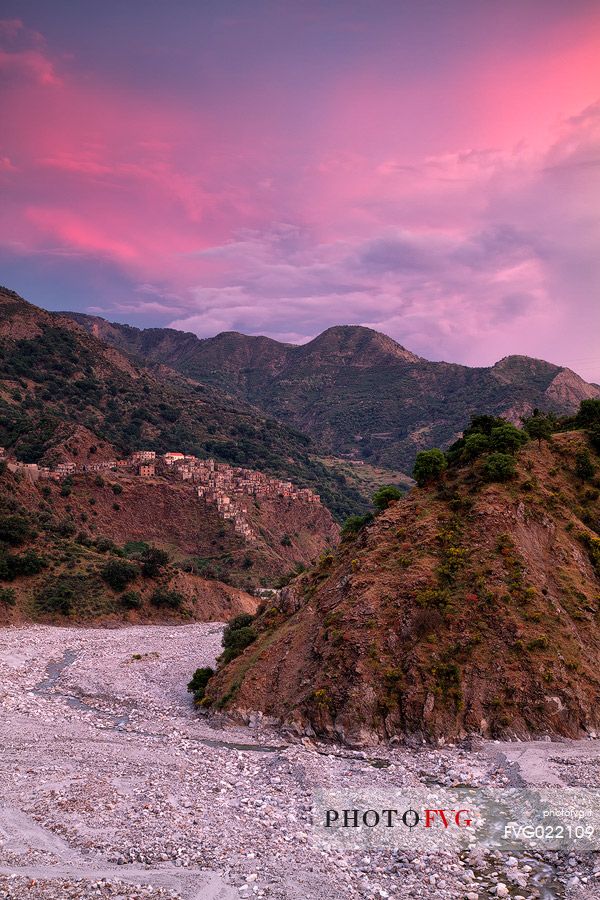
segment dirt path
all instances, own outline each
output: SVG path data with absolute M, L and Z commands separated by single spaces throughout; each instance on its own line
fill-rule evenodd
M 35 626 L 0 630 L 0 898 L 62 900 L 69 898 L 180 898 L 184 900 L 228 900 L 249 897 L 307 900 L 380 898 L 485 898 L 504 880 L 513 897 L 550 898 L 594 891 L 593 858 L 568 866 L 559 853 L 554 862 L 527 850 L 516 868 L 502 846 L 461 848 L 414 835 L 411 846 L 345 845 L 332 841 L 320 825 L 319 792 L 339 792 L 346 801 L 358 791 L 371 798 L 377 791 L 390 798 L 432 797 L 454 786 L 503 788 L 511 783 L 517 762 L 526 778 L 533 777 L 523 762 L 528 753 L 554 753 L 553 771 L 562 782 L 597 774 L 587 741 L 574 766 L 564 745 L 494 745 L 474 753 L 458 748 L 382 749 L 372 755 L 334 748 L 286 742 L 268 729 L 217 728 L 193 710 L 185 686 L 196 666 L 211 664 L 220 650 L 221 627 L 213 623 L 174 627 L 163 626 L 116 629 L 70 629 Z

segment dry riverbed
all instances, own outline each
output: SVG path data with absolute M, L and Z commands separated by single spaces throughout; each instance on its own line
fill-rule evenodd
M 212 664 L 220 649 L 221 627 L 212 623 L 177 627 L 145 626 L 117 629 L 67 629 L 36 626 L 0 629 L 0 898 L 120 898 L 174 898 L 204 900 L 255 897 L 307 900 L 346 898 L 536 898 L 600 896 L 600 856 L 595 851 L 598 841 L 564 844 L 544 840 L 508 843 L 501 838 L 501 817 L 495 830 L 461 836 L 461 841 L 437 842 L 429 832 L 408 832 L 412 840 L 387 849 L 371 836 L 372 846 L 343 845 L 325 831 L 318 793 L 415 798 L 436 796 L 436 790 L 503 793 L 547 786 L 558 795 L 569 786 L 597 788 L 600 769 L 598 742 L 487 744 L 474 748 L 382 748 L 367 754 L 295 740 L 265 728 L 220 727 L 193 711 L 185 686 L 196 666 Z

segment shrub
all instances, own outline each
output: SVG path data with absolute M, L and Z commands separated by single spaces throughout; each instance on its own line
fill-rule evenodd
M 138 573 L 137 567 L 128 561 L 120 559 L 111 559 L 105 565 L 101 571 L 101 576 L 114 590 L 121 591 L 125 589 L 129 583 L 137 577 Z
M 72 612 L 75 598 L 75 585 L 71 579 L 67 576 L 59 576 L 57 577 L 48 579 L 42 587 L 37 596 L 37 604 L 41 611 L 51 613 L 58 613 L 65 616 L 69 616 Z
M 513 477 L 515 473 L 515 462 L 512 456 L 508 454 L 500 452 L 494 452 L 485 461 L 483 467 L 483 474 L 486 480 L 492 482 L 503 482 L 507 481 Z
M 14 606 L 16 603 L 16 595 L 14 590 L 10 588 L 2 588 L 0 591 L 0 603 L 9 606 Z
M 166 608 L 176 610 L 180 609 L 184 602 L 184 598 L 182 594 L 174 590 L 159 588 L 150 596 L 150 602 L 155 606 L 159 608 Z
M 548 639 L 545 637 L 540 637 L 530 640 L 526 645 L 526 650 L 531 651 L 547 649 L 549 645 Z
M 364 515 L 352 515 L 347 518 L 343 524 L 341 531 L 341 535 L 342 539 L 350 537 L 357 534 L 373 520 L 373 515 L 368 513 Z
M 447 467 L 447 461 L 443 452 L 438 447 L 431 450 L 418 452 L 413 470 L 413 476 L 419 486 L 423 486 L 432 481 L 439 479 Z
M 38 555 L 34 550 L 30 550 L 22 554 L 8 554 L 0 553 L 0 580 L 12 581 L 15 578 L 21 576 L 29 576 L 37 574 L 48 565 L 45 558 Z
M 115 544 L 111 539 L 103 537 L 98 537 L 95 543 L 95 547 L 98 552 L 103 553 L 111 552 L 115 552 L 116 548 Z
M 114 494 L 118 495 L 123 493 L 123 487 L 119 484 L 114 483 L 116 484 L 112 484 L 111 488 Z
M 221 655 L 220 660 L 222 663 L 226 663 L 240 655 L 246 647 L 250 645 L 257 637 L 256 633 L 250 626 L 254 618 L 249 614 L 241 614 L 230 621 L 224 630 L 222 644 L 224 651 Z
M 384 511 L 393 502 L 395 502 L 402 498 L 402 493 L 395 485 L 385 485 L 381 487 L 373 494 L 372 499 L 373 506 L 380 512 Z
M 168 552 L 155 547 L 150 547 L 141 554 L 142 568 L 142 573 L 147 577 L 155 577 L 159 574 L 162 567 L 168 565 L 170 557 Z
M 192 678 L 187 687 L 187 691 L 194 694 L 194 702 L 199 703 L 204 699 L 206 687 L 211 677 L 215 674 L 213 669 L 210 667 L 202 667 L 196 669 Z
M 256 638 L 256 634 L 252 628 L 248 627 L 244 627 L 236 630 L 230 635 L 226 644 L 224 639 L 224 650 L 220 658 L 221 662 L 226 663 L 240 655 L 246 647 L 250 645 Z
M 0 540 L 13 546 L 17 546 L 23 543 L 26 539 L 32 535 L 32 530 L 28 520 L 22 516 L 15 515 L 0 516 Z
M 129 591 L 122 594 L 119 600 L 122 606 L 126 609 L 131 610 L 140 609 L 142 606 L 142 599 L 139 593 L 135 591 Z
M 590 480 L 594 477 L 595 469 L 590 458 L 589 451 L 583 450 L 577 453 L 576 458 L 575 473 L 581 480 L 586 481 Z
M 290 537 L 289 534 L 284 534 L 284 535 L 281 540 L 281 545 L 287 547 L 288 547 L 292 546 L 292 542 Z
M 103 478 L 100 474 L 97 474 L 94 480 L 94 484 L 99 487 L 104 487 L 105 483 L 104 479 Z

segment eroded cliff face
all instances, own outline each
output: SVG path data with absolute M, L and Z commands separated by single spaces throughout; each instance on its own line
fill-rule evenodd
M 383 513 L 356 538 L 342 543 L 338 552 L 322 559 L 320 566 L 287 589 L 278 609 L 268 608 L 256 624 L 260 637 L 209 683 L 208 701 L 245 720 L 255 710 L 299 731 L 358 745 L 414 735 L 431 739 L 455 738 L 474 732 L 489 736 L 527 737 L 550 733 L 574 736 L 600 729 L 600 675 L 596 664 L 600 653 L 599 578 L 600 541 L 592 527 L 600 515 L 599 487 L 583 483 L 574 473 L 576 452 L 587 445 L 583 433 L 556 435 L 550 445 L 529 444 L 519 455 L 517 477 L 506 485 L 483 484 L 473 469 L 451 472 L 442 489 L 417 489 Z M 600 460 L 592 454 L 599 473 Z
M 565 409 L 576 408 L 582 400 L 600 397 L 600 389 L 595 385 L 586 383 L 583 379 L 570 369 L 562 369 L 554 378 L 546 390 L 546 395 L 551 402 Z

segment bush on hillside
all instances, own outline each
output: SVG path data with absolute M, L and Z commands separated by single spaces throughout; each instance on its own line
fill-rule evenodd
M 361 532 L 369 523 L 373 521 L 373 515 L 369 513 L 362 516 L 354 515 L 348 517 L 345 521 L 341 529 L 341 538 L 344 539 L 348 538 Z
M 9 554 L 0 551 L 0 580 L 11 581 L 20 576 L 31 576 L 39 573 L 47 566 L 47 562 L 45 558 L 38 555 L 36 551 L 30 550 L 20 554 Z
M 42 612 L 53 613 L 58 613 L 65 616 L 70 616 L 73 610 L 76 595 L 75 584 L 73 580 L 67 576 L 50 577 L 41 588 L 36 597 L 38 607 Z
M 150 596 L 150 601 L 155 607 L 175 610 L 179 610 L 183 606 L 184 598 L 182 594 L 174 590 L 159 588 Z
M 32 530 L 29 522 L 25 517 L 18 515 L 4 515 L 0 517 L 0 540 L 12 546 L 18 546 L 24 542 L 28 537 L 32 536 Z
M 588 450 L 583 450 L 576 453 L 575 470 L 576 475 L 583 481 L 590 481 L 594 476 L 595 472 L 595 468 L 591 460 L 590 455 Z
M 249 614 L 240 614 L 229 622 L 224 631 L 222 641 L 222 645 L 224 650 L 220 658 L 220 662 L 227 663 L 242 653 L 244 649 L 252 643 L 257 637 L 256 632 L 250 626 L 253 621 L 253 616 Z
M 447 461 L 444 453 L 438 447 L 427 451 L 421 451 L 417 453 L 416 459 L 413 471 L 413 477 L 419 486 L 421 487 L 432 481 L 439 479 L 447 467 Z
M 399 488 L 393 485 L 384 485 L 375 492 L 372 497 L 372 501 L 373 505 L 377 511 L 381 512 L 388 508 L 390 504 L 397 501 L 403 497 L 402 493 Z
M 483 475 L 486 480 L 492 482 L 504 482 L 509 480 L 514 476 L 516 468 L 513 456 L 502 452 L 496 452 L 489 455 L 485 461 L 483 467 Z
M 126 588 L 128 584 L 136 578 L 138 574 L 138 567 L 127 561 L 122 559 L 111 559 L 105 564 L 100 573 L 102 577 L 110 587 L 117 591 L 122 591 Z
M 192 678 L 187 686 L 187 691 L 194 694 L 194 702 L 199 703 L 204 699 L 206 687 L 210 679 L 215 673 L 211 667 L 202 667 L 196 669 Z
M 140 594 L 135 591 L 129 591 L 122 594 L 119 600 L 123 607 L 128 610 L 134 610 L 142 608 L 142 600 Z
M 150 547 L 141 554 L 142 568 L 142 573 L 147 577 L 155 577 L 159 574 L 161 569 L 169 563 L 170 557 L 168 552 L 155 547 Z
M 0 591 L 0 604 L 7 606 L 14 606 L 16 603 L 16 595 L 14 590 L 10 588 L 2 588 Z

